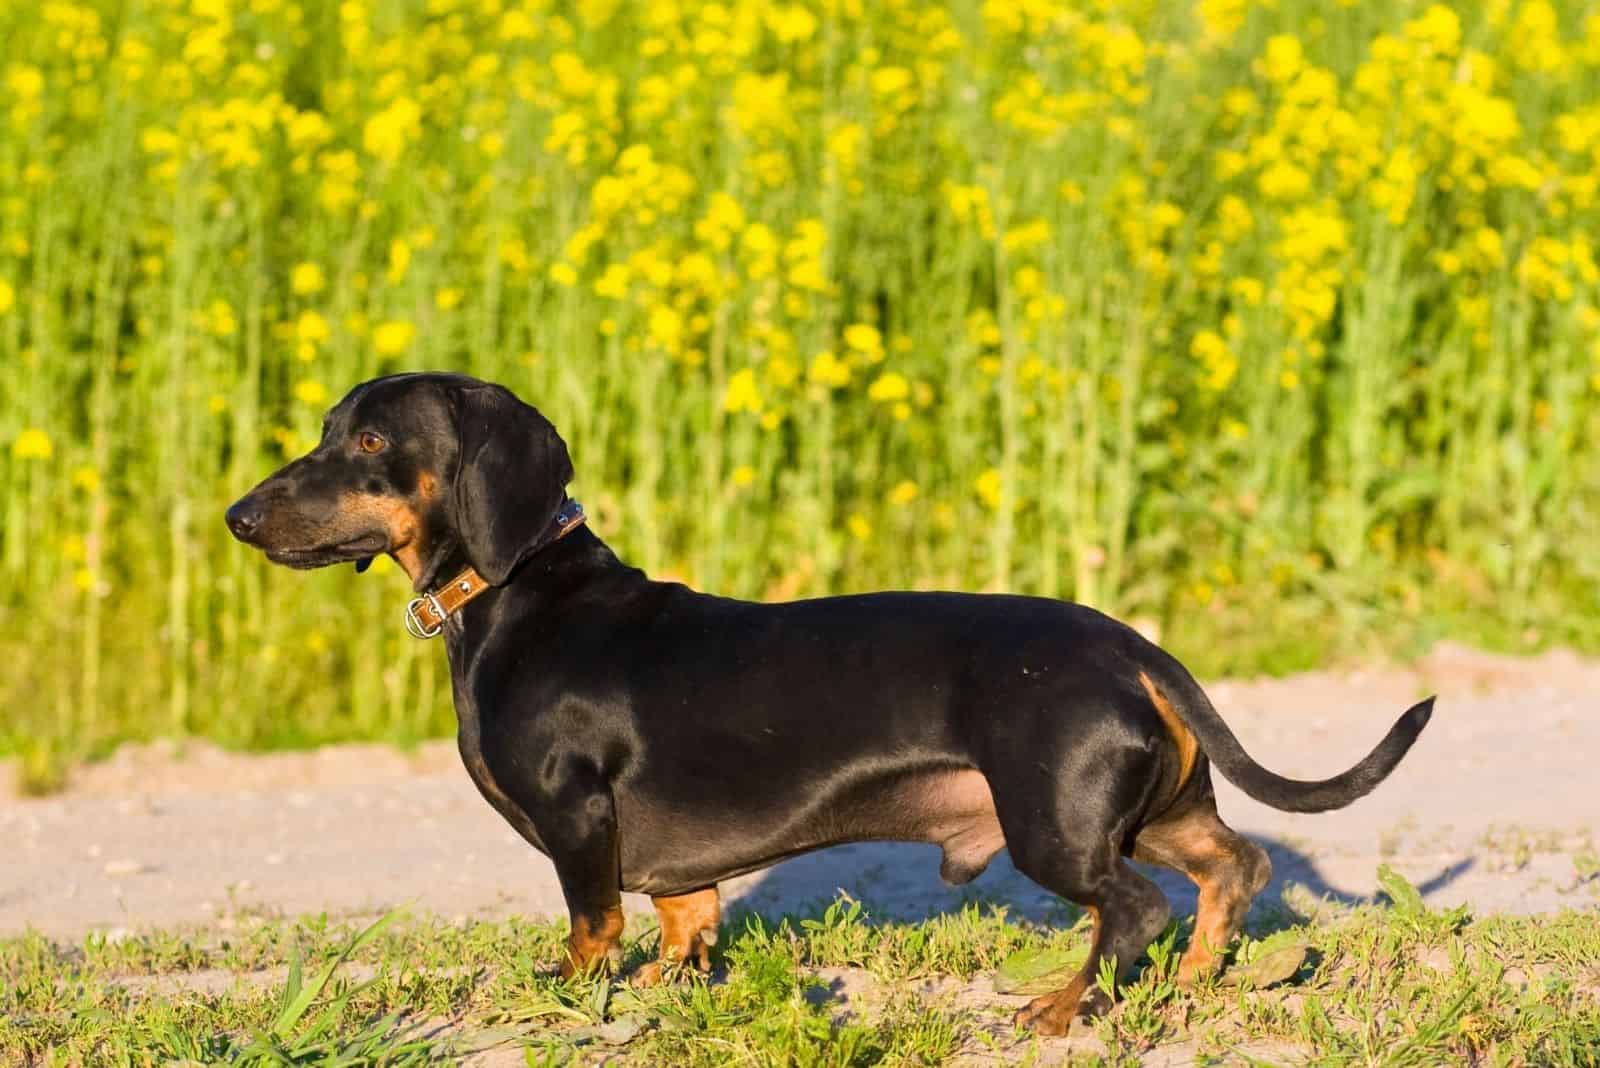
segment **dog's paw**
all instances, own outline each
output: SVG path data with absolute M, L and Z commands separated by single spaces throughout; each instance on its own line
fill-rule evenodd
M 1045 995 L 1035 999 L 1014 1015 L 1013 1022 L 1016 1027 L 1033 1031 L 1041 1036 L 1060 1037 L 1068 1034 L 1073 1018 L 1071 1007 L 1063 1006 L 1056 995 Z
M 659 985 L 662 981 L 667 968 L 659 961 L 652 961 L 639 966 L 627 979 L 628 985 L 637 988 L 650 988 Z
M 684 979 L 693 971 L 705 974 L 711 972 L 710 947 L 715 944 L 717 936 L 715 929 L 699 931 L 692 940 L 687 959 L 680 959 L 675 953 L 640 966 L 629 979 L 630 985 L 643 988 L 656 986 L 665 981 Z
M 1070 988 L 1065 991 L 1036 997 L 1014 1015 L 1014 1025 L 1048 1037 L 1064 1037 L 1092 1032 L 1094 1020 L 1111 1009 L 1111 1001 L 1098 988 L 1080 996 Z

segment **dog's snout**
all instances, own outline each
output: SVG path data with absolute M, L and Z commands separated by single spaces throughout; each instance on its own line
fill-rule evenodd
M 245 497 L 232 505 L 225 514 L 225 521 L 230 531 L 238 540 L 249 543 L 261 524 L 264 512 L 259 502 L 251 497 Z

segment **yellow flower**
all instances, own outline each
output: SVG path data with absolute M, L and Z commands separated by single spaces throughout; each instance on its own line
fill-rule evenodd
M 1262 194 L 1272 199 L 1291 200 L 1303 197 L 1309 192 L 1311 185 L 1311 176 L 1303 169 L 1283 160 L 1279 160 L 1261 172 L 1257 184 Z
M 313 346 L 326 342 L 330 335 L 330 328 L 325 318 L 313 309 L 302 312 L 296 323 L 296 337 L 301 343 Z
M 297 112 L 286 124 L 286 133 L 291 148 L 300 152 L 319 148 L 333 139 L 334 131 L 325 117 L 316 111 Z
M 292 292 L 298 295 L 311 295 L 321 292 L 325 286 L 325 276 L 321 266 L 312 262 L 302 262 L 293 267 L 290 274 L 290 284 Z
M 12 444 L 11 451 L 14 458 L 25 460 L 31 459 L 48 460 L 53 456 L 53 444 L 50 438 L 41 428 L 30 428 L 22 431 Z
M 220 338 L 232 336 L 237 331 L 237 319 L 231 306 L 226 300 L 218 299 L 212 302 L 205 313 L 205 328 L 214 335 Z
M 711 196 L 706 213 L 695 225 L 695 234 L 699 240 L 717 251 L 729 249 L 733 239 L 745 226 L 746 214 L 738 202 L 726 193 L 716 192 Z
M 376 351 L 382 356 L 395 356 L 405 351 L 413 341 L 415 334 L 415 326 L 408 321 L 392 320 L 381 323 L 372 330 L 372 342 Z
M 837 358 L 833 352 L 825 350 L 816 355 L 811 362 L 807 372 L 807 378 L 810 383 L 836 388 L 847 386 L 851 378 L 851 369 L 848 363 Z
M 1251 307 L 1260 306 L 1264 296 L 1264 286 L 1260 280 L 1249 276 L 1240 276 L 1230 281 L 1228 287 L 1230 294 L 1246 305 Z
M 13 64 L 7 68 L 5 84 L 13 95 L 23 99 L 31 99 L 39 97 L 44 89 L 45 81 L 42 73 L 38 68 L 25 64 Z
M 390 285 L 396 285 L 404 278 L 411 260 L 411 246 L 406 240 L 397 238 L 391 241 L 389 252 L 388 267 L 386 277 Z
M 859 123 L 845 123 L 828 136 L 826 143 L 827 152 L 838 164 L 843 171 L 848 174 L 855 171 L 859 161 L 860 151 L 865 141 L 866 131 Z
M 734 468 L 731 474 L 731 481 L 735 487 L 745 487 L 753 483 L 756 473 L 753 467 L 746 465 L 739 465 Z
M 1047 221 L 1040 218 L 1008 230 L 1003 237 L 1002 244 L 1007 251 L 1017 251 L 1041 245 L 1049 241 L 1051 234 L 1051 230 Z
M 296 399 L 309 406 L 316 407 L 322 406 L 328 399 L 328 391 L 322 383 L 314 380 L 304 380 L 295 385 L 293 392 Z
M 790 44 L 808 39 L 815 33 L 818 23 L 817 17 L 804 7 L 799 5 L 786 5 L 767 12 L 766 21 L 768 27 L 780 42 Z
M 408 144 L 421 136 L 421 110 L 415 101 L 403 96 L 394 100 L 390 105 L 367 120 L 363 129 L 363 146 L 372 156 L 389 163 L 395 162 L 404 151 Z
M 1285 34 L 1269 37 L 1265 56 L 1258 66 L 1262 73 L 1269 79 L 1280 84 L 1287 83 L 1297 75 L 1304 65 L 1303 47 L 1299 39 L 1292 35 Z
M 1229 193 L 1223 197 L 1218 206 L 1218 215 L 1221 238 L 1226 244 L 1234 244 L 1253 229 L 1254 220 L 1248 204 L 1241 198 Z
M 15 306 L 15 293 L 13 287 L 4 280 L 0 280 L 0 315 L 6 314 Z
M 1249 0 L 1199 0 L 1194 7 L 1205 37 L 1212 42 L 1225 43 L 1243 26 L 1249 7 Z
M 681 350 L 684 331 L 684 323 L 681 314 L 669 305 L 661 304 L 651 308 L 648 320 L 648 337 L 666 352 L 676 354 Z
M 726 388 L 723 406 L 725 411 L 730 413 L 747 412 L 759 415 L 764 404 L 752 369 L 745 368 L 736 372 L 730 379 Z
M 1190 348 L 1191 354 L 1200 360 L 1206 373 L 1202 384 L 1215 391 L 1221 391 L 1230 384 L 1238 370 L 1238 360 L 1221 335 L 1209 329 L 1200 331 L 1192 340 Z
M 893 487 L 888 496 L 891 503 L 900 506 L 906 506 L 916 499 L 919 494 L 919 487 L 915 482 L 908 480 L 902 480 Z
M 864 354 L 874 354 L 882 351 L 882 337 L 877 328 L 868 324 L 858 323 L 846 327 L 844 331 L 844 339 L 848 347 Z
M 565 262 L 558 262 L 551 265 L 548 272 L 550 280 L 563 287 L 571 287 L 576 284 L 578 277 L 575 267 Z
M 974 490 L 987 508 L 998 509 L 1001 499 L 1002 480 L 1000 471 L 995 468 L 989 468 L 980 474 L 974 482 Z
M 785 134 L 793 129 L 795 110 L 790 99 L 788 72 L 781 72 L 766 76 L 745 71 L 735 78 L 731 99 L 733 103 L 731 110 L 734 123 L 741 133 L 756 140 L 763 140 L 776 134 Z
M 100 488 L 101 482 L 99 472 L 94 467 L 85 465 L 78 468 L 73 472 L 72 481 L 74 488 L 82 490 L 86 493 L 93 494 Z
M 914 76 L 910 70 L 897 66 L 889 66 L 874 70 L 870 76 L 871 87 L 876 94 L 887 96 L 905 90 L 914 84 Z
M 525 273 L 531 268 L 531 258 L 525 241 L 519 237 L 512 237 L 502 241 L 499 250 L 500 258 L 516 275 Z
M 593 283 L 593 290 L 598 295 L 613 299 L 621 299 L 627 295 L 630 272 L 626 265 L 615 263 L 607 265 L 600 278 Z
M 1454 56 L 1459 49 L 1461 37 L 1461 27 L 1459 18 L 1453 10 L 1441 4 L 1433 4 L 1419 18 L 1408 21 L 1403 28 L 1407 38 L 1429 46 L 1434 51 L 1445 56 Z
M 909 383 L 900 373 L 890 371 L 880 376 L 868 387 L 868 395 L 871 400 L 879 402 L 891 402 L 904 400 L 909 394 Z
M 449 311 L 458 306 L 464 298 L 464 292 L 459 287 L 443 287 L 435 293 L 435 306 L 442 311 Z
M 871 538 L 873 531 L 871 523 L 864 517 L 858 514 L 854 514 L 848 519 L 847 524 L 850 533 L 858 541 L 865 541 Z
M 1503 242 L 1499 233 L 1494 229 L 1487 227 L 1482 227 L 1473 235 L 1473 245 L 1476 252 L 1489 266 L 1498 266 L 1503 262 L 1504 256 Z

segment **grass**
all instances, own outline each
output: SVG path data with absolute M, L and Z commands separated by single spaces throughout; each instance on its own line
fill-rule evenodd
M 59 944 L 35 935 L 0 941 L 0 1065 L 287 1064 L 393 1065 L 435 1063 L 492 1048 L 528 1064 L 936 1064 L 958 1054 L 1027 1062 L 1065 1052 L 1078 1064 L 1137 1064 L 1141 1054 L 1178 1044 L 1201 1061 L 1343 1065 L 1522 1064 L 1592 1066 L 1600 1062 L 1600 927 L 1590 909 L 1527 917 L 1430 910 L 1393 872 L 1384 873 L 1390 904 L 1358 907 L 1329 922 L 1306 923 L 1287 911 L 1255 923 L 1235 950 L 1235 973 L 1287 943 L 1307 945 L 1306 963 L 1285 982 L 1266 989 L 1220 981 L 1186 992 L 1170 982 L 1189 921 L 1176 922 L 1155 946 L 1115 1013 L 1070 1047 L 1013 1030 L 1009 1017 L 1023 1000 L 988 994 L 986 977 L 1016 950 L 1081 948 L 1088 931 L 1072 909 L 1045 926 L 1013 921 L 1002 908 L 977 904 L 918 923 L 877 922 L 857 903 L 842 899 L 819 914 L 768 922 L 750 916 L 725 924 L 713 977 L 642 991 L 602 980 L 557 981 L 546 973 L 564 934 L 562 925 L 514 921 L 453 923 L 391 914 L 366 927 L 322 918 L 250 921 L 229 932 L 191 931 Z M 654 955 L 653 930 L 636 921 L 627 936 L 630 967 Z
M 550 414 L 571 443 L 593 523 L 631 562 L 732 596 L 783 597 L 890 586 L 1001 589 L 1077 599 L 1151 624 L 1201 674 L 1304 668 L 1334 653 L 1412 650 L 1445 633 L 1502 648 L 1600 647 L 1595 503 L 1600 494 L 1600 270 L 1595 261 L 1600 22 L 1581 1 L 1468 4 L 1117 0 L 1101 3 L 539 3 L 63 0 L 0 14 L 0 707 L 0 753 L 19 753 L 33 785 L 126 737 L 198 734 L 248 748 L 436 735 L 450 726 L 444 665 L 395 625 L 405 586 L 392 567 L 370 576 L 284 574 L 231 543 L 219 518 L 227 502 L 314 439 L 321 410 L 355 382 L 385 370 L 443 366 L 504 381 Z

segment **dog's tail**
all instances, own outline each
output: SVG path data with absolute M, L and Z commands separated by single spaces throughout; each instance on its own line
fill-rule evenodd
M 1321 781 L 1305 781 L 1288 778 L 1269 771 L 1249 756 L 1198 684 L 1181 669 L 1158 686 L 1146 672 L 1139 679 L 1160 711 L 1172 710 L 1197 738 L 1199 745 L 1224 776 L 1252 798 L 1277 809 L 1293 812 L 1320 812 L 1341 808 L 1368 794 L 1391 773 L 1411 747 L 1431 718 L 1435 697 L 1429 697 L 1408 709 L 1367 756 L 1343 773 Z

